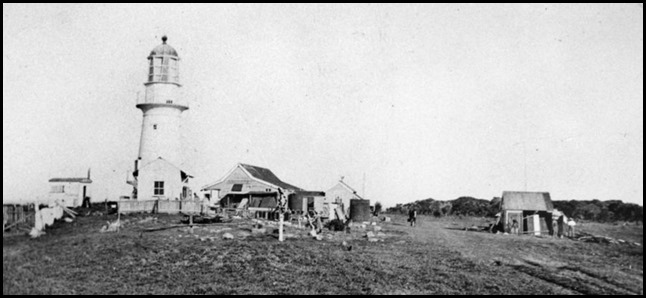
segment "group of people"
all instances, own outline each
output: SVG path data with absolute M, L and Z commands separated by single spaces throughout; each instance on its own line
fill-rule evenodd
M 575 236 L 575 228 L 577 224 L 572 218 L 568 218 L 564 215 L 560 215 L 556 220 L 552 220 L 552 229 L 551 233 L 552 237 L 557 237 L 561 238 L 565 237 L 574 238 Z M 520 235 L 520 224 L 516 218 L 507 223 L 507 231 L 511 234 L 516 235 Z
M 563 215 L 560 215 L 557 220 L 553 220 L 553 232 L 552 236 L 555 237 L 563 238 L 564 235 L 571 238 L 575 237 L 575 228 L 577 224 L 572 218 L 568 218 Z
M 568 218 L 561 213 L 557 220 L 552 220 L 552 237 L 556 237 L 563 238 L 564 233 L 566 237 L 573 238 L 575 237 L 575 228 L 577 224 L 572 218 Z M 512 221 L 507 223 L 507 230 L 511 234 L 516 235 L 520 235 L 520 224 L 517 219 L 513 218 Z M 409 210 L 409 216 L 408 221 L 411 227 L 415 227 L 416 223 L 417 216 L 417 212 L 414 208 Z

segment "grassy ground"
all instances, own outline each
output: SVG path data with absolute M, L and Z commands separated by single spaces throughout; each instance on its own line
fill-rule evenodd
M 138 223 L 145 216 L 127 217 L 128 223 L 120 233 L 100 234 L 99 229 L 115 216 L 81 218 L 74 224 L 59 224 L 49 229 L 44 237 L 34 240 L 23 237 L 3 238 L 3 294 L 286 294 L 622 294 L 643 295 L 643 248 L 638 246 L 583 243 L 564 239 L 506 236 L 460 230 L 455 228 L 487 224 L 483 219 L 443 219 L 421 218 L 417 227 L 409 228 L 404 217 L 394 216 L 392 223 L 381 224 L 387 236 L 383 242 L 371 243 L 362 237 L 366 232 L 355 229 L 349 234 L 327 232 L 325 241 L 316 241 L 307 236 L 304 230 L 288 229 L 296 238 L 280 243 L 271 235 L 251 236 L 251 223 L 247 221 L 202 226 L 190 234 L 187 228 L 146 233 L 143 229 L 177 224 L 180 218 L 175 216 L 159 216 L 158 222 Z M 643 227 L 588 224 L 579 228 L 607 235 L 641 243 L 643 238 Z M 222 233 L 232 233 L 237 239 L 229 241 L 222 240 Z M 344 240 L 353 247 L 351 251 L 341 244 Z

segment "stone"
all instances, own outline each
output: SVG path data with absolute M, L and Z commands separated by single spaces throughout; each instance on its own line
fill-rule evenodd
M 223 239 L 226 240 L 233 240 L 234 238 L 234 236 L 233 235 L 229 233 L 225 233 L 223 236 Z
M 239 232 L 238 235 L 240 238 L 246 238 L 252 235 L 251 233 L 244 231 L 241 232 Z
M 385 237 L 388 236 L 384 233 L 383 232 L 379 232 L 378 234 L 377 232 L 377 237 Z
M 378 232 L 382 231 L 382 227 L 378 226 L 374 226 L 373 229 L 374 227 L 374 232 Z
M 367 232 L 366 235 L 367 238 L 374 238 L 375 236 L 376 235 L 372 232 Z
M 258 229 L 252 229 L 252 235 L 263 235 L 267 233 L 267 230 L 264 228 L 260 228 Z
M 369 238 L 368 241 L 372 243 L 375 243 L 380 241 L 379 239 L 375 238 Z

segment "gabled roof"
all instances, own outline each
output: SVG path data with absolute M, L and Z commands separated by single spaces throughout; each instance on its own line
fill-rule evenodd
M 342 180 L 340 180 L 338 185 L 340 185 L 344 188 L 346 189 L 358 198 L 364 200 L 362 196 L 358 195 L 357 191 L 351 187 Z
M 224 177 L 217 181 L 208 185 L 203 187 L 202 190 L 208 190 L 223 182 L 238 168 L 242 169 L 251 178 L 276 188 L 281 188 L 287 190 L 298 191 L 302 191 L 303 189 L 284 182 L 277 177 L 271 170 L 265 168 L 244 164 L 239 164 L 228 172 Z
M 554 209 L 550 194 L 546 192 L 525 192 L 505 191 L 503 194 L 501 206 L 502 210 L 517 210 L 540 211 L 551 211 Z
M 92 183 L 92 180 L 87 178 L 53 178 L 48 181 L 53 183 L 55 182 L 58 183 Z
M 282 188 L 284 189 L 300 191 L 302 189 L 298 187 L 291 185 L 280 180 L 272 171 L 268 169 L 250 165 L 240 164 L 240 166 L 244 168 L 250 175 L 259 180 L 261 180 Z

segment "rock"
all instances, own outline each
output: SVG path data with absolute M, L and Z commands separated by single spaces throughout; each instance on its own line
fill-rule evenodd
M 252 234 L 248 232 L 242 231 L 243 232 L 239 232 L 238 235 L 241 238 L 246 238 L 252 235 Z
M 376 226 L 378 224 L 376 222 L 372 222 L 371 224 L 372 226 Z
M 375 243 L 380 241 L 379 239 L 375 238 L 369 238 L 368 241 L 372 243 Z
M 382 231 L 382 227 L 378 226 L 374 226 L 374 232 L 378 232 Z
M 377 237 L 385 237 L 388 236 L 384 233 L 383 232 L 379 232 L 378 234 L 377 232 Z
M 362 225 L 366 226 L 371 224 L 369 223 L 371 222 L 362 222 Z
M 64 221 L 67 223 L 72 223 L 75 221 L 73 219 L 69 218 L 64 218 Z
M 391 218 L 389 217 L 385 217 L 385 220 L 383 221 L 388 222 L 392 222 Z
M 375 234 L 372 232 L 367 232 L 366 235 L 367 238 L 371 238 L 375 237 Z
M 325 238 L 321 235 L 318 235 L 314 238 L 318 241 L 321 241 Z
M 252 235 L 265 235 L 267 232 L 268 231 L 264 228 L 259 228 L 257 229 L 252 229 Z
M 226 240 L 233 240 L 234 238 L 234 236 L 233 235 L 229 233 L 225 233 L 223 236 L 223 239 Z

